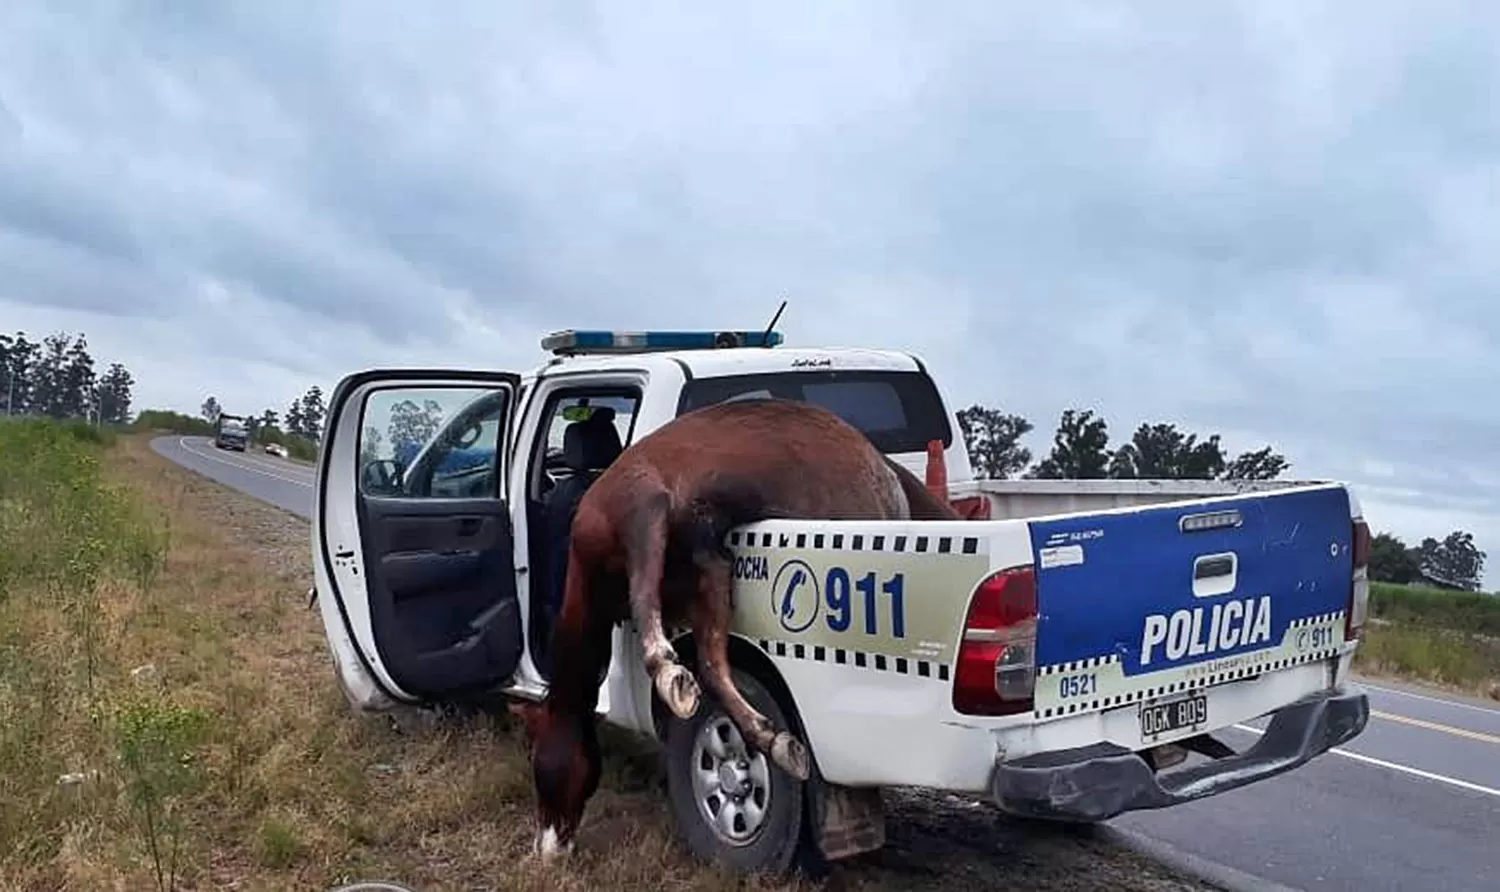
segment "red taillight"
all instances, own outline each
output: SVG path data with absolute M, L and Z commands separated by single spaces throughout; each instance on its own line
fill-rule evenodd
M 1035 647 L 1037 623 L 1037 596 L 1034 570 L 1030 565 L 1000 571 L 985 579 L 977 588 L 969 607 L 957 660 L 953 693 L 954 708 L 961 713 L 973 715 L 1009 715 L 1032 710 L 1035 684 Z
M 1359 520 L 1353 522 L 1352 545 L 1352 575 L 1350 592 L 1346 610 L 1345 641 L 1358 641 L 1367 614 L 1369 590 L 1368 570 L 1371 542 L 1369 527 L 1365 521 Z
M 1358 520 L 1353 523 L 1352 552 L 1353 565 L 1356 569 L 1368 567 L 1371 545 L 1371 538 L 1368 525 L 1364 520 Z

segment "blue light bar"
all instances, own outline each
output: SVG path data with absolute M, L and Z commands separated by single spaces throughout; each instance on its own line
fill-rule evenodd
M 570 330 L 552 332 L 542 338 L 541 343 L 542 349 L 557 355 L 624 354 L 678 350 L 701 350 L 741 347 L 772 347 L 782 343 L 783 339 L 781 332 L 749 331 L 665 331 L 619 332 L 599 330 Z

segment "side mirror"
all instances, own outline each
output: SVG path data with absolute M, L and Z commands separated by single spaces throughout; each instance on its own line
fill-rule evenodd
M 367 462 L 363 467 L 361 473 L 361 485 L 366 492 L 374 494 L 394 495 L 401 491 L 401 479 L 402 469 L 397 462 L 387 459 L 378 459 Z

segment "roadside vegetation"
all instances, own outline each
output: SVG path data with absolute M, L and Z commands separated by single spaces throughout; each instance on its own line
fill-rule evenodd
M 176 467 L 149 450 L 150 434 L 116 434 L 84 424 L 0 422 L 0 786 L 0 889 L 326 889 L 361 880 L 388 879 L 422 890 L 690 890 L 804 888 L 724 875 L 685 860 L 670 831 L 654 754 L 625 735 L 609 735 L 605 776 L 570 865 L 551 871 L 530 860 L 532 792 L 521 742 L 505 720 L 472 718 L 397 722 L 352 716 L 336 684 L 317 611 L 308 609 L 307 523 Z M 836 870 L 832 887 L 851 890 L 999 888 L 1057 890 L 1106 888 L 1150 892 L 1207 888 L 1092 838 L 1012 823 L 969 803 L 897 795 L 887 851 Z
M 1443 685 L 1500 700 L 1500 596 L 1376 582 L 1371 585 L 1370 616 L 1356 660 L 1356 668 L 1363 673 L 1388 675 Z

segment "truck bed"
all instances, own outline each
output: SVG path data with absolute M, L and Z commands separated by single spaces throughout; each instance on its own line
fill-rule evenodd
M 986 776 L 997 738 L 1012 757 L 1103 742 L 1134 752 L 1244 720 L 1328 688 L 1330 669 L 1348 660 L 1344 613 L 1353 596 L 1356 501 L 1341 484 L 1280 481 L 987 481 L 967 488 L 998 503 L 990 519 L 905 521 L 771 520 L 731 530 L 736 634 L 766 653 L 795 692 L 815 751 L 830 754 L 824 775 L 850 785 L 902 783 L 962 790 Z M 1025 636 L 1021 653 L 1034 678 L 1008 709 L 960 710 L 956 693 L 969 675 L 994 685 L 997 655 L 978 651 L 966 658 L 970 643 Z M 971 605 L 991 578 L 1015 571 L 1035 578 L 1029 616 L 1012 616 L 1013 631 L 977 629 Z M 897 750 L 922 748 L 945 755 L 916 778 Z M 893 720 L 906 729 L 884 744 Z
M 954 501 L 982 495 L 990 504 L 988 520 L 1029 519 L 1061 514 L 1099 511 L 1144 505 L 1212 498 L 1298 487 L 1321 485 L 1327 481 L 1271 480 L 1267 481 L 1179 480 L 1142 479 L 1138 480 L 1001 480 L 979 479 L 949 485 L 950 497 Z

